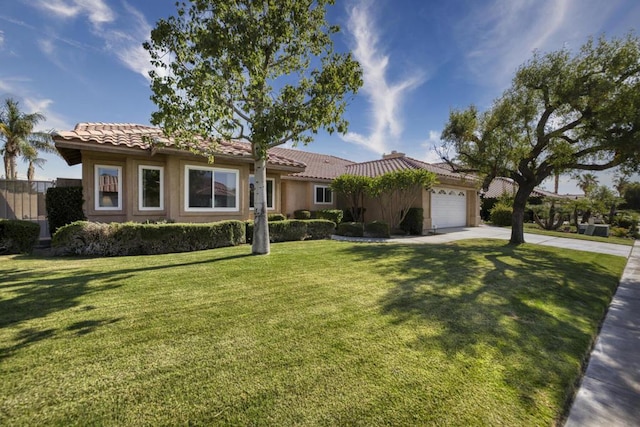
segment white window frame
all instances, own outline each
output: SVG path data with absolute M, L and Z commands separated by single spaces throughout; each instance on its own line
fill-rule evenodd
M 184 206 L 185 212 L 240 212 L 239 196 L 240 192 L 239 181 L 239 170 L 235 169 L 219 168 L 215 168 L 193 165 L 185 165 L 184 174 Z M 189 170 L 200 170 L 212 172 L 212 208 L 194 207 L 189 207 Z M 236 190 L 235 199 L 235 207 L 215 207 L 215 172 L 233 173 L 235 176 L 235 186 Z
M 314 204 L 321 205 L 332 205 L 333 203 L 333 189 L 332 191 L 329 185 L 314 185 L 314 195 L 313 193 Z M 323 197 L 325 193 L 326 194 L 324 190 L 327 189 L 331 190 L 331 197 L 331 201 L 328 202 L 324 201 L 318 201 L 317 198 L 317 189 L 322 187 L 323 191 Z
M 123 170 L 122 166 L 111 165 L 105 164 L 94 164 L 94 209 L 97 211 L 123 211 L 122 197 L 123 179 Z M 113 169 L 117 170 L 118 182 L 118 201 L 117 206 L 110 207 L 106 206 L 100 206 L 100 192 L 99 171 L 101 168 L 108 169 Z
M 141 211 L 160 211 L 164 210 L 164 166 L 144 165 L 138 165 L 138 209 Z M 160 188 L 159 189 L 159 207 L 147 207 L 143 206 L 144 198 L 143 187 L 144 189 L 143 182 L 144 170 L 155 170 L 159 171 Z
M 275 179 L 271 178 L 266 178 L 266 182 L 271 182 L 272 184 L 272 196 L 271 200 L 272 202 L 272 206 L 267 206 L 267 210 L 274 210 L 275 208 Z M 251 178 L 254 178 L 254 183 L 255 181 L 255 176 L 254 174 L 250 174 L 249 179 L 249 185 L 251 185 Z M 250 193 L 249 194 L 249 204 L 250 210 L 254 211 L 254 207 L 251 207 Z M 267 198 L 267 204 L 268 202 L 268 196 Z M 254 200 L 254 206 L 255 204 L 255 198 Z M 249 192 L 250 192 L 250 188 L 249 187 Z

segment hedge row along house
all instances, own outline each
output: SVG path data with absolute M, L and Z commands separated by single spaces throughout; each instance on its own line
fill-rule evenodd
M 189 150 L 180 149 L 170 140 L 164 137 L 160 128 L 134 124 L 106 123 L 80 123 L 72 130 L 53 133 L 53 139 L 57 149 L 69 165 L 81 164 L 85 214 L 90 221 L 111 222 L 158 220 L 168 219 L 178 222 L 207 222 L 232 219 L 245 220 L 252 218 L 253 194 L 253 161 L 249 144 L 233 141 L 218 143 L 215 147 L 214 163 L 210 163 L 205 151 L 211 146 L 205 141 Z M 439 185 L 429 190 L 422 189 L 416 206 L 424 209 L 424 229 L 464 226 L 477 226 L 480 222 L 479 194 L 476 180 L 393 152 L 380 160 L 358 163 L 333 156 L 275 147 L 268 152 L 267 173 L 268 209 L 292 217 L 295 210 L 343 209 L 348 207 L 330 190 L 331 180 L 344 173 L 373 176 L 404 168 L 425 168 L 437 174 Z M 373 200 L 365 200 L 365 220 L 381 220 L 380 209 Z

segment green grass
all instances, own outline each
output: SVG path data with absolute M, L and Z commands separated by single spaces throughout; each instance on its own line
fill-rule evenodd
M 635 240 L 633 239 L 624 238 L 611 236 L 607 237 L 594 236 L 590 236 L 582 234 L 577 234 L 575 231 L 575 226 L 571 226 L 571 232 L 553 231 L 545 230 L 541 228 L 536 224 L 530 223 L 524 223 L 524 229 L 525 233 L 537 234 L 558 237 L 592 241 L 625 245 L 633 247 Z
M 372 245 L 330 241 L 296 242 L 273 245 L 270 257 L 251 257 L 247 246 L 183 254 L 136 257 L 83 259 L 52 259 L 16 256 L 0 256 L 0 425 L 466 425 L 550 425 L 560 421 L 625 263 L 625 258 L 528 245 L 513 247 L 499 241 L 471 240 L 448 245 Z

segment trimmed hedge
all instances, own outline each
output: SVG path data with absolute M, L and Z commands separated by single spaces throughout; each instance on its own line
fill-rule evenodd
M 50 232 L 53 237 L 57 229 L 72 222 L 86 220 L 83 210 L 83 202 L 82 187 L 52 187 L 47 190 L 45 198 Z
M 336 224 L 340 224 L 342 221 L 344 213 L 341 209 L 325 209 L 323 210 L 319 210 L 315 211 L 315 218 L 320 219 L 325 219 L 333 222 Z
M 422 235 L 423 230 L 424 216 L 424 209 L 412 207 L 408 209 L 406 216 L 400 224 L 400 229 L 411 235 Z
M 365 224 L 364 229 L 364 235 L 368 237 L 383 238 L 390 238 L 390 228 L 388 224 L 384 222 L 375 221 L 370 223 Z
M 294 213 L 294 217 L 295 219 L 306 220 L 311 219 L 311 212 L 308 210 L 300 209 L 302 210 L 295 210 Z
M 239 245 L 245 243 L 245 224 L 241 221 L 222 221 L 213 223 L 195 224 L 183 224 L 98 223 L 83 221 L 78 221 L 60 228 L 54 235 L 52 239 L 52 247 L 56 255 L 116 256 L 157 254 L 192 251 Z
M 338 225 L 337 228 L 336 234 L 341 236 L 354 237 L 364 237 L 364 224 L 359 222 L 343 222 Z
M 286 216 L 280 213 L 274 213 L 272 214 L 268 214 L 267 218 L 268 222 L 277 221 L 283 221 L 287 219 Z
M 20 220 L 12 220 L 0 219 L 0 254 L 8 254 L 31 253 L 39 238 L 40 230 L 39 224 L 33 222 Z
M 500 226 L 510 226 L 512 223 L 512 218 L 513 212 L 512 207 L 501 203 L 498 203 L 491 209 L 490 214 L 490 219 L 493 225 Z
M 289 220 L 268 222 L 270 242 L 273 243 L 288 241 L 313 240 L 329 238 L 334 231 L 336 226 L 333 222 L 326 220 L 318 219 L 320 220 Z M 246 221 L 246 236 L 247 243 L 252 243 L 254 225 L 252 221 Z

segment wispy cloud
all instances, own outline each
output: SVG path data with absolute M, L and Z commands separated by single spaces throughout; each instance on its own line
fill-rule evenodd
M 422 160 L 428 163 L 437 163 L 442 162 L 441 156 L 436 152 L 442 143 L 440 138 L 441 132 L 433 130 L 430 130 L 427 139 L 419 145 L 426 150 L 422 159 Z
M 522 0 L 515 2 L 511 0 L 493 0 L 488 3 L 477 4 L 462 21 L 455 26 L 454 31 L 465 57 L 468 69 L 477 82 L 491 86 L 504 87 L 508 85 L 516 69 L 530 58 L 534 50 L 545 51 L 556 50 L 566 46 L 577 49 L 584 41 L 584 33 L 597 35 L 616 8 L 615 2 L 603 2 L 596 0 L 584 0 L 580 2 L 573 0 Z
M 4 33 L 1 29 L 0 31 L 0 50 L 2 50 L 4 46 L 4 39 L 5 41 Z
M 38 7 L 46 11 L 51 12 L 60 17 L 65 18 L 74 18 L 80 15 L 87 15 L 91 23 L 97 27 L 105 23 L 112 22 L 115 18 L 115 14 L 109 6 L 102 0 L 39 0 L 34 4 Z
M 353 53 L 362 66 L 364 80 L 363 91 L 367 97 L 371 107 L 371 126 L 369 135 L 350 132 L 341 138 L 346 141 L 362 145 L 379 154 L 388 151 L 390 145 L 398 142 L 403 130 L 403 124 L 400 116 L 402 103 L 406 95 L 412 90 L 422 84 L 425 78 L 421 73 L 414 72 L 394 83 L 389 83 L 387 75 L 390 59 L 379 45 L 379 38 L 368 2 L 362 1 L 352 6 L 348 11 L 349 18 L 347 27 L 355 42 Z

